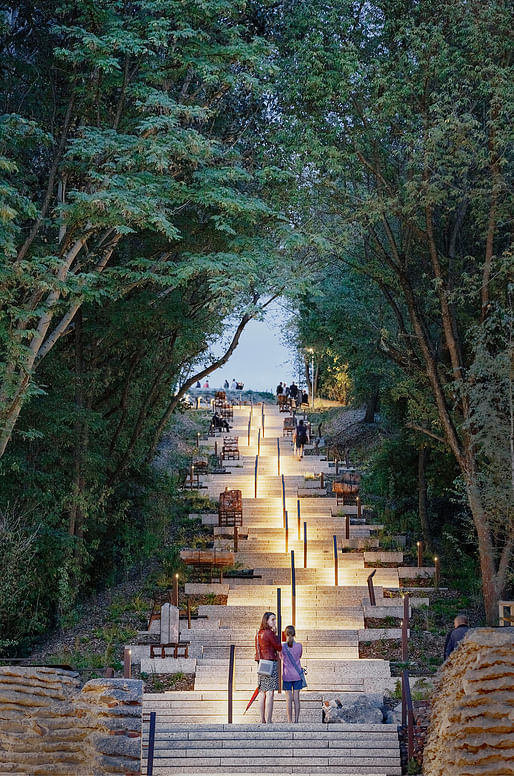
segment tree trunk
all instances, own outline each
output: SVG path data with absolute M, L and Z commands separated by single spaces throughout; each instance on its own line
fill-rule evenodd
M 425 475 L 425 467 L 428 454 L 427 447 L 421 446 L 418 451 L 418 506 L 420 522 L 424 546 L 428 552 L 432 552 L 432 544 L 430 528 L 428 520 L 427 503 L 427 487 Z
M 494 548 L 492 542 L 488 518 L 477 486 L 473 481 L 467 481 L 466 486 L 467 494 L 477 534 L 482 581 L 482 587 L 487 624 L 492 626 L 498 623 L 498 602 L 502 593 L 505 581 L 497 579 Z
M 368 398 L 366 405 L 366 412 L 364 420 L 365 423 L 374 423 L 375 419 L 375 414 L 377 409 L 379 397 L 379 392 L 377 388 Z

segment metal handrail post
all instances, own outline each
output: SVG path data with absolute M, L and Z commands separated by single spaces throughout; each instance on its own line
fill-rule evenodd
M 231 724 L 233 723 L 233 694 L 234 674 L 235 652 L 235 645 L 231 644 L 230 647 L 229 663 L 228 686 L 228 723 Z
M 278 638 L 282 641 L 282 624 L 281 601 L 281 588 L 277 588 L 277 630 Z M 281 693 L 282 691 L 282 677 L 281 664 L 280 661 L 278 666 L 279 670 L 279 687 L 278 692 Z
M 371 606 L 376 606 L 376 601 L 373 582 L 373 578 L 376 573 L 376 569 L 374 569 L 372 573 L 368 576 L 367 580 L 370 603 Z
M 156 716 L 156 712 L 150 712 L 149 739 L 148 743 L 147 764 L 147 776 L 153 776 L 153 765 L 155 745 Z
M 189 596 L 188 595 L 186 605 L 187 611 L 187 615 L 188 629 L 191 629 L 191 609 Z
M 307 522 L 304 521 L 304 568 L 307 568 Z
M 279 477 L 281 473 L 280 468 L 281 468 L 280 463 L 280 441 L 278 437 L 277 439 L 277 463 L 278 475 Z
M 251 428 L 251 419 L 249 419 L 248 424 L 247 439 L 247 443 L 248 447 L 250 446 Z
M 297 521 L 298 537 L 298 541 L 302 540 L 301 539 L 301 514 L 300 501 L 301 500 L 297 499 Z
M 289 550 L 288 549 L 288 543 L 289 539 L 288 532 L 288 511 L 286 510 L 284 514 L 285 520 L 285 527 L 284 525 L 285 531 L 285 550 L 286 554 Z
M 238 553 L 238 527 L 235 523 L 234 528 L 234 553 Z
M 281 476 L 282 490 L 283 512 L 283 518 L 284 528 L 285 526 L 285 518 L 286 506 L 285 485 L 285 479 L 283 473 Z
M 262 436 L 264 439 L 265 435 L 265 420 L 264 407 L 264 403 L 263 401 L 262 406 L 261 420 L 262 432 Z
M 258 430 L 257 444 L 258 450 L 257 449 L 257 454 L 260 455 L 261 437 L 261 429 Z
M 254 483 L 254 498 L 257 498 L 257 489 L 258 469 L 258 464 L 259 456 L 257 455 L 255 459 Z
M 345 539 L 349 541 L 350 535 L 350 515 L 346 513 L 345 518 Z
M 282 628 L 282 624 L 281 601 L 281 588 L 277 588 L 277 630 L 280 638 L 281 638 Z
M 402 631 L 402 661 L 405 662 L 408 660 L 408 638 L 409 616 L 409 605 L 410 601 L 408 593 L 404 597 L 403 604 L 404 612 L 403 610 Z
M 407 748 L 408 760 L 411 760 L 414 754 L 414 726 L 415 722 L 413 705 L 410 688 L 410 682 L 408 670 L 405 668 L 402 672 L 402 724 L 403 726 L 407 725 Z
M 295 626 L 296 624 L 296 580 L 295 569 L 294 550 L 291 550 L 291 594 L 292 616 L 292 625 Z
M 334 561 L 334 582 L 335 586 L 338 586 L 338 558 L 337 539 L 337 535 L 333 535 L 333 539 Z

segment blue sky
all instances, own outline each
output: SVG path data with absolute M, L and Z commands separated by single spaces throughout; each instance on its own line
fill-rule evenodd
M 282 332 L 289 315 L 278 301 L 269 306 L 264 321 L 250 321 L 242 333 L 238 346 L 226 365 L 209 376 L 209 384 L 211 388 L 221 387 L 226 377 L 230 384 L 233 378 L 244 383 L 245 389 L 262 390 L 274 390 L 279 381 L 289 382 L 294 379 L 298 384 L 298 368 L 295 364 L 295 352 L 286 346 L 287 336 Z M 222 351 L 221 342 L 219 346 L 211 349 L 218 357 Z M 234 329 L 232 325 L 231 335 Z

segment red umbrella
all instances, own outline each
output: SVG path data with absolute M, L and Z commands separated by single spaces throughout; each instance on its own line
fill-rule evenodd
M 257 687 L 253 693 L 247 705 L 243 714 L 249 709 L 256 698 L 259 692 L 259 688 Z

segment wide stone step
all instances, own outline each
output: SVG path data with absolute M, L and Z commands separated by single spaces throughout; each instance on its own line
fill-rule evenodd
M 293 725 L 284 723 L 267 726 L 258 724 L 208 725 L 174 725 L 169 729 L 157 726 L 154 759 L 154 772 L 163 774 L 182 773 L 253 773 L 266 773 L 271 769 L 286 773 L 316 773 L 347 774 L 397 776 L 401 774 L 398 739 L 395 727 L 390 725 L 340 725 L 334 726 L 306 722 Z M 145 703 L 144 756 L 147 750 L 148 724 Z

